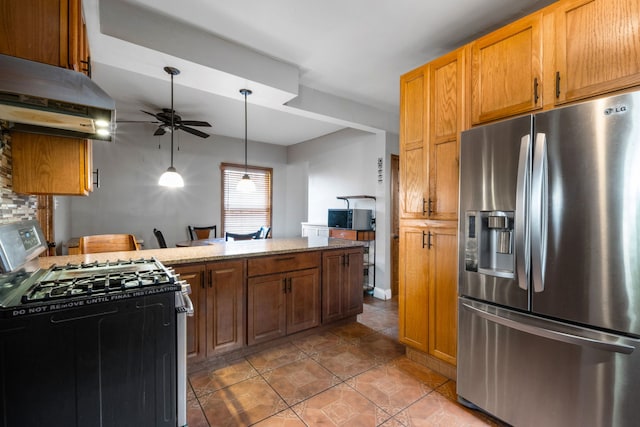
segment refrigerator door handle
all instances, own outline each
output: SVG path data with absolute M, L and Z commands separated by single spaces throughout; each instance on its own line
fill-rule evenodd
M 532 277 L 534 292 L 544 292 L 544 278 L 546 263 L 547 223 L 548 199 L 548 174 L 546 140 L 546 134 L 537 132 L 534 148 L 532 183 L 531 212 L 532 228 L 531 244 L 532 258 Z
M 534 335 L 558 341 L 581 346 L 585 346 L 601 350 L 625 354 L 630 354 L 635 350 L 634 346 L 619 342 L 611 342 L 547 328 L 542 327 L 526 323 L 526 319 L 522 316 L 517 316 L 520 320 L 516 320 L 508 318 L 482 310 L 466 303 L 462 303 L 463 308 L 484 319 L 500 325 Z M 620 338 L 614 335 L 602 333 L 603 336 L 610 337 L 611 340 L 616 340 L 620 341 Z
M 531 143 L 531 135 L 527 134 L 521 138 L 518 166 L 516 197 L 515 232 L 515 239 L 516 247 L 515 249 L 518 286 L 527 291 L 529 282 L 530 239 L 529 222 L 529 208 L 528 203 L 530 188 L 530 177 L 531 151 L 530 147 Z

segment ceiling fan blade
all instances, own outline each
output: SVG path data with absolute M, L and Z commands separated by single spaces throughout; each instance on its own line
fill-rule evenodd
M 165 134 L 166 132 L 164 127 L 160 126 L 154 133 L 153 135 L 156 136 L 160 136 Z
M 143 123 L 158 124 L 161 122 L 156 121 L 140 120 L 116 120 L 116 123 Z
M 208 138 L 210 135 L 206 133 L 202 132 L 198 130 L 187 127 L 178 124 L 177 129 L 180 129 L 197 136 L 204 138 Z
M 162 121 L 160 122 L 165 122 L 165 121 L 162 117 L 157 114 L 151 113 L 143 110 L 139 110 L 142 112 L 152 116 L 156 118 L 156 119 Z
M 182 125 L 195 126 L 200 126 L 211 127 L 211 124 L 205 121 L 184 120 L 183 120 L 179 123 Z

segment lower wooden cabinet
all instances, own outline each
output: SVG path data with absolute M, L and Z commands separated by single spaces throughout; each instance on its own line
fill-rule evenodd
M 245 262 L 240 260 L 174 267 L 177 274 L 190 284 L 192 292 L 190 296 L 194 305 L 194 317 L 187 317 L 187 351 L 189 359 L 202 359 L 217 354 L 237 349 L 245 345 L 244 332 Z
M 320 325 L 320 273 L 319 268 L 311 268 L 303 270 L 271 274 L 262 276 L 248 278 L 247 313 L 247 336 L 249 345 L 265 342 L 282 336 L 314 327 Z
M 12 171 L 13 175 L 12 184 L 13 191 L 20 194 L 88 195 L 92 190 L 92 153 L 90 140 L 42 135 L 18 132 L 13 132 L 11 136 L 12 152 Z
M 324 252 L 322 258 L 322 323 L 328 323 L 362 313 L 363 301 L 363 248 L 353 248 L 328 251 Z
M 457 350 L 457 234 L 456 223 L 452 221 L 441 221 L 423 225 L 400 225 L 400 272 L 399 295 L 399 338 L 401 342 L 455 366 Z

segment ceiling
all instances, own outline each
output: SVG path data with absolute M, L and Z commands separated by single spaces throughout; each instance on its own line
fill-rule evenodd
M 199 0 L 82 0 L 92 54 L 93 79 L 116 100 L 118 120 L 150 120 L 140 109 L 155 112 L 170 106 L 170 76 L 163 71 L 163 66 L 174 66 L 182 72 L 175 77 L 174 107 L 184 120 L 208 120 L 214 128 L 199 128 L 214 134 L 208 141 L 215 141 L 215 135 L 244 138 L 244 104 L 239 89 L 247 87 L 255 93 L 248 98 L 249 140 L 289 146 L 349 127 L 373 132 L 382 131 L 398 133 L 399 76 L 404 73 L 518 17 L 549 4 L 553 0 L 452 0 L 444 2 L 421 0 L 332 0 L 312 1 L 286 0 L 247 0 L 221 1 Z M 116 134 L 122 134 L 136 126 L 148 126 L 150 136 L 155 125 L 119 123 Z

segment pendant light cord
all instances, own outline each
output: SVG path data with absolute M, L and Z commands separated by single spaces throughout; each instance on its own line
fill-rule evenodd
M 248 90 L 244 90 L 245 106 L 245 174 L 246 176 L 248 170 L 247 163 L 247 129 L 248 125 L 247 114 L 247 100 Z
M 175 75 L 171 74 L 171 127 L 170 131 L 171 135 L 171 166 L 173 169 L 173 161 L 174 135 L 173 137 L 174 129 L 174 87 L 173 80 L 174 76 Z

